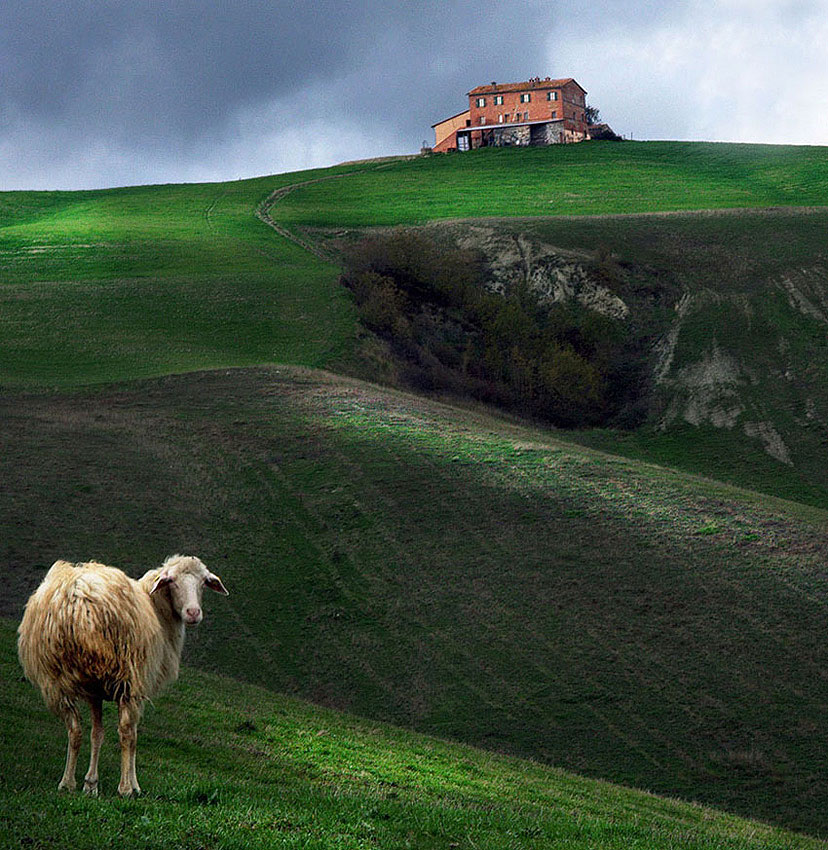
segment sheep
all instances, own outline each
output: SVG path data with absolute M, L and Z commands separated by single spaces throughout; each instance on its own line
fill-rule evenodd
M 56 561 L 27 603 L 18 632 L 18 655 L 27 678 L 40 689 L 47 707 L 64 720 L 68 735 L 66 764 L 58 790 L 73 791 L 76 787 L 75 771 L 82 735 L 78 702 L 85 701 L 90 705 L 92 721 L 90 765 L 82 786 L 85 793 L 98 796 L 98 759 L 103 738 L 102 701 L 114 701 L 118 706 L 121 771 L 118 793 L 123 797 L 140 794 L 135 768 L 137 729 L 145 701 L 177 678 L 186 625 L 196 625 L 202 620 L 201 597 L 204 586 L 228 596 L 223 583 L 197 557 L 174 555 L 136 581 L 120 570 L 95 562 L 73 564 L 62 560 Z

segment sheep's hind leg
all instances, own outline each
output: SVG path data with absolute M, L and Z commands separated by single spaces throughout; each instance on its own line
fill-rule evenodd
M 76 787 L 75 775 L 78 756 L 81 744 L 82 732 L 80 717 L 77 707 L 73 704 L 65 704 L 61 707 L 60 712 L 66 726 L 68 738 L 67 756 L 63 776 L 57 789 L 64 791 L 74 791 Z
M 91 711 L 92 727 L 90 738 L 91 742 L 91 751 L 89 768 L 84 780 L 83 791 L 89 796 L 98 796 L 98 763 L 100 750 L 104 737 L 104 729 L 102 721 L 102 701 L 98 699 L 90 699 L 89 702 Z
M 139 795 L 141 791 L 137 781 L 135 766 L 135 758 L 137 746 L 137 729 L 141 714 L 141 706 L 130 700 L 122 700 L 118 702 L 119 716 L 119 736 L 121 748 L 121 777 L 117 792 L 122 796 L 132 796 Z

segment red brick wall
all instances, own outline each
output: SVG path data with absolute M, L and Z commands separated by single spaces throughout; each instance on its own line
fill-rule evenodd
M 562 87 L 554 88 L 545 87 L 542 81 L 521 91 L 490 91 L 483 94 L 469 96 L 469 116 L 472 127 L 478 127 L 482 124 L 500 124 L 499 116 L 503 115 L 503 123 L 511 123 L 517 121 L 534 121 L 558 119 L 565 119 L 565 127 L 570 133 L 586 135 L 587 126 L 584 117 L 585 102 L 582 90 L 575 83 L 568 83 Z M 554 92 L 557 96 L 557 100 L 547 100 L 547 92 Z M 530 101 L 526 103 L 521 101 L 522 94 L 530 94 Z M 494 103 L 497 96 L 502 97 L 502 104 Z M 483 99 L 486 105 L 478 106 L 478 99 Z

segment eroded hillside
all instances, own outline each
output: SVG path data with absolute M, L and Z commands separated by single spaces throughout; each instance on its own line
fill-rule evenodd
M 481 253 L 488 267 L 486 286 L 507 298 L 526 286 L 545 304 L 576 304 L 623 327 L 628 345 L 624 351 L 638 382 L 633 402 L 643 414 L 640 422 L 609 418 L 606 424 L 629 432 L 580 433 L 578 439 L 675 463 L 715 475 L 720 466 L 728 478 L 727 459 L 736 446 L 746 462 L 733 480 L 813 503 L 828 504 L 828 464 L 821 462 L 828 445 L 828 258 L 822 236 L 828 221 L 826 212 L 770 210 L 679 215 L 478 221 L 435 224 L 421 230 L 438 243 Z

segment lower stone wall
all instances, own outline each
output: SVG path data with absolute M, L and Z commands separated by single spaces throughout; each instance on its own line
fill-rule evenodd
M 556 144 L 565 141 L 564 136 L 563 122 L 558 121 L 539 124 L 516 126 L 506 125 L 492 129 L 488 142 L 489 145 L 498 147 L 511 146 L 546 145 Z
M 531 136 L 530 144 L 535 145 L 548 145 L 561 143 L 563 140 L 563 122 L 551 122 L 543 124 L 531 126 Z
M 492 132 L 491 146 L 525 146 L 530 144 L 531 129 L 530 126 L 504 126 L 495 128 Z

